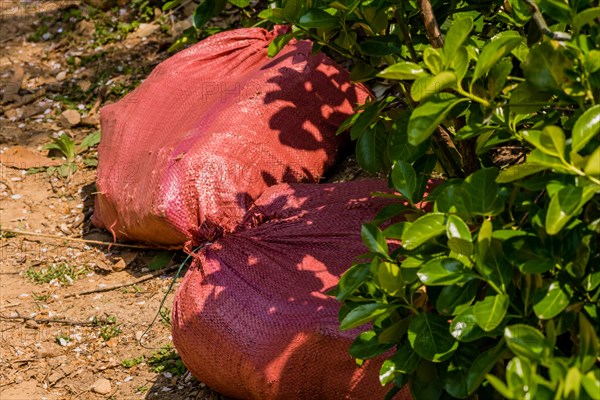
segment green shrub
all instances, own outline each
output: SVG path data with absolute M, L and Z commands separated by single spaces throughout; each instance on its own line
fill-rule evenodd
M 366 0 L 309 1 L 278 0 L 258 15 L 270 23 L 290 23 L 293 30 L 272 42 L 268 53 L 273 56 L 292 38 L 312 38 L 314 52 L 324 50 L 337 59 L 351 61 L 351 78 L 375 88 L 376 97 L 340 127 L 355 139 L 357 161 L 369 173 L 387 172 L 391 186 L 398 190 L 397 203 L 384 209 L 374 221 L 365 221 L 361 234 L 370 253 L 362 254 L 342 278 L 334 294 L 343 303 L 340 313 L 341 330 L 363 326 L 366 330 L 357 337 L 349 352 L 359 360 L 385 355 L 380 374 L 381 384 L 393 384 L 391 395 L 407 384 L 416 399 L 467 398 L 592 399 L 600 393 L 598 298 L 600 294 L 599 210 L 600 160 L 600 9 L 596 2 L 581 0 L 497 0 L 469 2 Z M 199 24 L 209 20 L 215 3 L 207 0 L 198 8 Z M 424 198 L 430 177 L 443 177 L 443 181 Z

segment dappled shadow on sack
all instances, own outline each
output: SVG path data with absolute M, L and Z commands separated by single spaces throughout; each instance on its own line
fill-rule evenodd
M 366 251 L 360 237 L 361 223 L 374 217 L 378 210 L 390 203 L 389 199 L 370 197 L 373 191 L 389 191 L 384 181 L 368 180 L 334 184 L 312 185 L 279 185 L 268 189 L 247 214 L 241 226 L 233 233 L 222 238 L 200 252 L 177 293 L 173 310 L 173 340 L 185 364 L 200 379 L 216 390 L 233 397 L 247 399 L 382 399 L 387 389 L 380 386 L 377 377 L 380 360 L 371 361 L 359 369 L 347 351 L 358 330 L 340 333 L 338 320 L 339 302 L 324 293 L 336 285 L 341 274 L 351 265 L 353 257 Z
M 161 63 L 138 89 L 118 102 L 102 109 L 102 141 L 99 147 L 98 194 L 93 221 L 96 225 L 107 228 L 118 238 L 134 239 L 164 245 L 182 246 L 185 242 L 199 243 L 217 238 L 235 229 L 252 203 L 268 186 L 282 182 L 316 182 L 336 160 L 343 138 L 335 135 L 337 128 L 367 96 L 366 88 L 349 84 L 349 74 L 322 54 L 310 55 L 310 42 L 291 42 L 273 60 L 267 57 L 267 48 L 276 33 L 254 28 L 235 30 L 215 35 Z

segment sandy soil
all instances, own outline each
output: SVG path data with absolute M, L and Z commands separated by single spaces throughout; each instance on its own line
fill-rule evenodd
M 89 219 L 93 208 L 95 147 L 82 151 L 71 160 L 49 158 L 45 146 L 64 133 L 77 144 L 99 130 L 98 111 L 103 104 L 117 99 L 133 88 L 168 54 L 166 50 L 186 25 L 185 10 L 179 10 L 178 19 L 161 18 L 159 23 L 152 23 L 153 16 L 139 26 L 129 26 L 131 8 L 123 8 L 100 12 L 86 5 L 70 1 L 2 1 L 0 7 L 0 97 L 0 225 L 3 231 L 0 242 L 0 399 L 124 399 L 147 398 L 174 399 L 222 399 L 186 371 L 176 353 L 172 352 L 168 317 L 151 324 L 169 287 L 173 274 L 154 276 L 139 283 L 108 291 L 76 295 L 84 291 L 106 289 L 112 285 L 129 283 L 159 269 L 176 267 L 183 259 L 181 254 L 165 254 L 153 249 L 117 247 L 75 240 L 71 238 L 110 242 L 113 238 L 90 225 Z M 163 315 L 169 315 L 176 283 L 166 300 Z M 20 230 L 30 234 L 14 234 L 7 230 Z

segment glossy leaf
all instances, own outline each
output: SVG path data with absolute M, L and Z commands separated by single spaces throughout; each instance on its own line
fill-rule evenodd
M 443 315 L 454 315 L 459 314 L 468 308 L 474 299 L 479 285 L 478 281 L 471 281 L 463 286 L 455 285 L 444 286 L 437 298 L 435 306 L 439 313 Z
M 473 315 L 477 323 L 483 330 L 487 332 L 491 331 L 500 325 L 504 319 L 510 303 L 509 296 L 505 294 L 500 294 L 496 295 L 491 295 L 487 296 L 482 300 L 476 303 L 473 307 Z
M 387 139 L 385 131 L 377 127 L 367 129 L 360 137 L 356 145 L 356 157 L 359 164 L 363 169 L 371 173 L 376 173 L 382 169 L 384 165 L 384 161 L 381 156 L 386 148 L 386 143 Z
M 583 199 L 583 189 L 580 187 L 570 186 L 570 185 L 563 188 L 551 198 L 548 208 L 545 221 L 546 230 L 549 235 L 554 235 L 561 231 L 566 224 L 574 215 Z
M 577 120 L 573 128 L 572 135 L 572 150 L 577 152 L 583 148 L 592 138 L 597 137 L 600 130 L 600 105 L 595 105 L 584 112 Z
M 298 35 L 296 32 L 291 32 L 284 34 L 277 37 L 269 44 L 268 49 L 268 56 L 273 57 L 278 54 L 287 43 L 292 39 Z
M 386 35 L 382 36 L 371 37 L 361 41 L 360 46 L 364 53 L 369 56 L 378 57 L 382 57 L 388 55 L 397 53 L 402 50 L 402 43 L 397 35 Z
M 539 139 L 540 143 L 539 149 L 549 155 L 554 156 L 560 158 L 564 158 L 565 142 L 566 140 L 565 135 L 562 129 L 558 127 L 554 126 L 546 126 L 541 132 Z
M 384 385 L 391 382 L 400 374 L 412 374 L 416 369 L 421 358 L 411 347 L 409 343 L 406 342 L 402 345 L 401 345 L 392 357 L 384 361 L 380 369 L 379 378 L 381 384 Z
M 197 29 L 202 29 L 203 27 L 209 19 L 219 14 L 224 8 L 227 2 L 226 0 L 203 0 L 198 6 L 195 10 L 193 17 L 193 26 Z
M 446 93 L 441 93 L 430 96 L 415 109 L 412 114 L 409 121 L 407 130 L 409 143 L 415 146 L 425 141 L 435 130 L 442 122 L 455 105 L 467 100 L 465 99 L 460 99 L 453 95 Z
M 362 225 L 361 232 L 361 236 L 364 243 L 366 244 L 370 251 L 381 254 L 387 255 L 388 251 L 388 246 L 382 231 L 378 227 L 370 223 L 366 223 Z
M 340 324 L 340 330 L 346 330 L 351 329 L 364 324 L 391 310 L 391 305 L 376 303 L 368 303 L 366 304 L 362 304 L 349 311 L 342 320 Z
M 497 362 L 505 348 L 504 343 L 500 342 L 494 347 L 480 354 L 473 362 L 470 367 L 468 372 L 466 385 L 468 394 L 470 395 L 474 393 L 485 378 L 486 374 L 488 374 Z
M 457 78 L 453 71 L 443 71 L 435 76 L 426 76 L 418 78 L 413 84 L 411 88 L 411 96 L 413 100 L 418 102 L 430 96 L 440 92 L 447 88 L 455 86 Z
M 408 339 L 412 347 L 419 355 L 427 360 L 435 362 L 441 362 L 451 357 L 453 352 L 458 348 L 458 343 L 450 334 L 448 328 L 448 323 L 445 318 L 429 313 L 422 313 L 413 318 L 409 326 L 408 333 Z
M 473 312 L 473 307 L 469 307 L 455 317 L 452 320 L 450 327 L 450 332 L 453 337 L 461 342 L 472 342 L 486 336 L 486 332 L 482 330 L 476 322 Z
M 445 215 L 441 213 L 430 213 L 420 217 L 409 226 L 402 237 L 402 246 L 408 250 L 413 250 L 431 239 L 445 232 Z
M 494 168 L 485 168 L 477 171 L 466 178 L 463 184 L 463 193 L 466 193 L 471 214 L 478 215 L 497 215 L 503 210 L 504 204 L 497 194 L 498 188 L 495 180 L 499 172 Z
M 421 268 L 417 274 L 422 283 L 428 286 L 450 285 L 467 282 L 477 277 L 475 274 L 471 273 L 467 267 L 459 261 L 449 257 L 443 258 L 436 258 L 428 262 Z
M 389 262 L 382 262 L 378 264 L 377 274 L 378 282 L 380 287 L 387 293 L 392 296 L 400 297 L 401 292 L 404 288 L 405 284 L 402 276 L 400 268 L 397 264 Z
M 458 20 L 457 20 L 452 24 L 447 33 L 444 42 L 443 52 L 445 60 L 450 60 L 464 43 L 468 38 L 473 28 L 473 18 L 463 18 Z
M 442 72 L 444 62 L 440 51 L 432 47 L 427 47 L 424 51 L 423 58 L 425 63 L 430 70 L 434 75 Z
M 348 269 L 342 276 L 339 281 L 337 288 L 337 292 L 336 297 L 339 302 L 345 299 L 355 291 L 360 285 L 364 283 L 365 278 L 369 275 L 370 271 L 370 264 L 361 263 L 363 264 L 357 264 Z
M 532 326 L 524 324 L 517 324 L 515 325 L 507 326 L 504 331 L 504 336 L 507 344 L 511 351 L 516 355 L 536 362 L 540 362 L 549 354 L 551 354 L 552 349 L 549 348 L 542 333 Z
M 361 333 L 354 341 L 351 346 L 349 352 L 354 357 L 360 359 L 366 359 L 375 357 L 382 354 L 391 348 L 394 345 L 390 343 L 379 343 L 377 335 L 372 329 Z
M 301 16 L 298 22 L 300 25 L 306 28 L 316 28 L 329 29 L 334 28 L 339 26 L 339 22 L 338 18 L 320 9 L 309 9 L 305 14 Z
M 412 202 L 414 193 L 416 188 L 416 174 L 414 168 L 409 164 L 403 161 L 399 161 L 394 164 L 391 173 L 391 177 L 394 188 L 400 193 L 407 199 Z
M 495 35 L 484 47 L 477 62 L 473 75 L 472 82 L 476 81 L 487 74 L 494 65 L 502 58 L 508 54 L 522 42 L 521 36 L 516 31 L 506 31 Z
M 456 253 L 468 256 L 472 254 L 473 250 L 472 237 L 468 226 L 461 218 L 455 215 L 449 215 L 448 218 L 446 228 L 446 234 L 448 238 L 448 247 Z
M 538 89 L 544 91 L 557 91 L 562 90 L 563 84 L 568 80 L 565 71 L 572 64 L 562 50 L 561 45 L 556 42 L 545 41 L 531 48 L 528 59 L 523 65 L 523 71 L 528 82 Z
M 559 314 L 568 306 L 570 298 L 567 292 L 565 292 L 558 282 L 555 281 L 545 285 L 541 288 L 537 290 L 533 299 L 533 309 L 537 317 L 542 320 L 553 318 Z
M 600 346 L 597 332 L 594 327 L 583 313 L 579 313 L 579 350 L 577 358 L 579 364 L 582 371 L 585 373 L 593 367 L 600 355 Z
M 401 63 L 394 64 L 381 71 L 377 76 L 381 78 L 396 80 L 412 80 L 429 75 L 422 67 L 417 64 L 410 62 L 399 62 Z

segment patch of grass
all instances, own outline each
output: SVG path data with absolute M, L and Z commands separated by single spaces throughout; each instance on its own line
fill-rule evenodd
M 145 359 L 144 355 L 138 356 L 140 357 L 134 358 L 126 359 L 121 362 L 121 365 L 126 368 L 131 368 L 144 362 L 146 360 Z
M 16 237 L 16 234 L 12 232 L 8 231 L 3 231 L 0 226 L 0 239 L 5 239 L 12 238 Z
M 122 332 L 120 325 L 116 325 L 117 319 L 115 316 L 107 315 L 104 320 L 100 320 L 95 316 L 92 321 L 95 325 L 101 326 L 100 335 L 104 341 L 107 341 L 114 337 L 119 336 Z
M 171 325 L 171 310 L 167 307 L 162 307 L 159 312 L 161 319 L 161 321 L 165 326 L 170 327 Z
M 171 345 L 167 345 L 155 352 L 154 351 L 147 361 L 151 371 L 156 373 L 169 372 L 176 376 L 182 376 L 187 370 L 176 350 Z
M 32 298 L 36 301 L 41 302 L 45 302 L 49 300 L 51 296 L 51 294 L 49 293 L 40 293 L 32 292 Z
M 74 284 L 72 282 L 89 271 L 84 267 L 78 268 L 70 264 L 64 263 L 62 264 L 53 264 L 48 268 L 44 268 L 39 271 L 31 267 L 25 272 L 25 276 L 37 284 L 49 283 L 53 281 L 57 281 L 66 284 Z
M 147 385 L 143 385 L 136 388 L 136 393 L 143 393 L 147 392 L 149 388 L 148 387 Z

